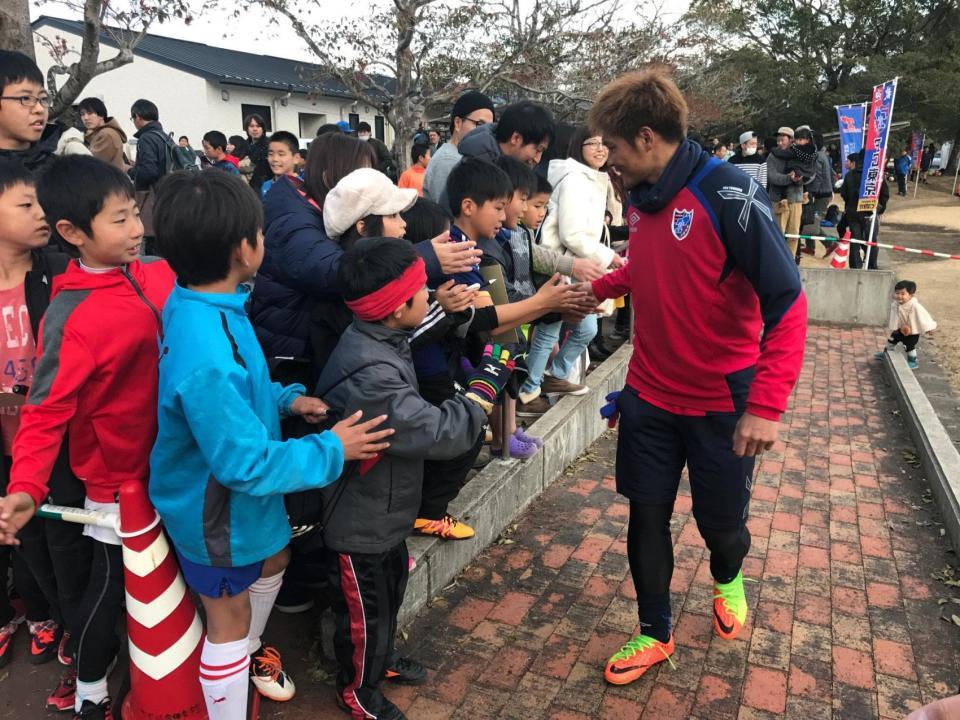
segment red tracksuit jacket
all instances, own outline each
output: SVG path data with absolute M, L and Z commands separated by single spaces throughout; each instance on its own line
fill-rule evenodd
M 28 492 L 39 507 L 48 493 L 48 480 L 65 434 L 69 437 L 70 468 L 85 484 L 88 497 L 96 502 L 115 502 L 119 486 L 128 479 L 147 480 L 150 454 L 157 430 L 158 336 L 161 330 L 161 311 L 176 278 L 165 261 L 152 259 L 100 274 L 86 272 L 74 261 L 54 282 L 51 303 L 42 321 L 34 381 L 21 412 L 21 423 L 13 445 L 13 462 L 8 492 Z
M 773 218 L 766 192 L 737 167 L 712 158 L 692 142 L 684 142 L 656 185 L 633 193 L 627 215 L 630 231 L 628 264 L 592 283 L 593 290 L 599 301 L 631 293 L 635 319 L 634 353 L 629 364 L 627 382 L 645 401 L 677 414 L 699 415 L 711 412 L 747 412 L 771 420 L 779 420 L 801 370 L 807 322 L 807 307 L 796 265 Z

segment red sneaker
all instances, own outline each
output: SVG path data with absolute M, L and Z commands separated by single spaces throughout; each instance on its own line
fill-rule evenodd
M 10 661 L 12 657 L 12 640 L 18 628 L 24 622 L 25 617 L 22 611 L 15 608 L 15 617 L 8 623 L 0 627 L 0 668 L 6 666 Z
M 30 663 L 37 665 L 44 664 L 50 661 L 57 655 L 63 632 L 59 625 L 52 620 L 37 622 L 28 622 L 31 638 L 31 652 Z
M 628 641 L 620 650 L 609 659 L 604 673 L 605 679 L 608 683 L 616 685 L 625 685 L 633 682 L 641 677 L 645 672 L 658 663 L 666 661 L 673 665 L 670 657 L 675 651 L 674 639 L 671 633 L 668 643 L 664 643 L 651 637 L 641 634 Z
M 75 700 L 77 676 L 75 670 L 71 668 L 66 671 L 55 690 L 48 697 L 46 703 L 46 709 L 63 712 L 74 712 L 75 708 Z

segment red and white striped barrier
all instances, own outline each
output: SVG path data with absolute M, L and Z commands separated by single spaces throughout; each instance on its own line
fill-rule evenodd
M 945 259 L 960 260 L 960 254 L 948 254 L 925 249 L 908 248 L 903 246 L 886 244 L 856 239 L 848 238 L 846 235 L 843 239 L 849 242 L 867 246 L 881 248 L 933 257 L 937 257 Z M 804 240 L 817 240 L 830 243 L 834 243 L 838 242 L 836 238 L 824 236 L 816 236 L 792 234 L 786 234 L 785 237 L 793 239 L 798 238 Z
M 198 678 L 203 636 L 203 627 L 166 537 L 161 530 L 159 516 L 150 503 L 145 486 L 137 481 L 128 481 L 120 489 L 120 535 L 122 539 L 129 643 L 131 688 L 123 704 L 122 713 L 123 720 L 199 720 L 207 718 L 206 705 Z

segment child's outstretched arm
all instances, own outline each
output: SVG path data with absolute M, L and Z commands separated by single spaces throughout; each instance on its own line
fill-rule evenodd
M 440 459 L 454 458 L 470 449 L 486 424 L 486 414 L 478 404 L 461 396 L 446 401 L 437 407 L 424 400 L 417 391 L 398 374 L 393 375 L 372 371 L 361 371 L 351 380 L 350 409 L 361 407 L 366 415 L 383 414 L 389 417 L 389 424 L 395 433 L 390 439 L 389 454 L 407 458 Z
M 272 439 L 267 428 L 253 410 L 245 392 L 248 379 L 242 369 L 208 367 L 197 371 L 184 380 L 176 390 L 186 420 L 201 452 L 219 483 L 234 490 L 257 496 L 288 493 L 322 487 L 335 481 L 341 474 L 345 457 L 344 445 L 335 432 L 324 432 L 284 441 Z M 373 431 L 373 427 L 365 427 L 362 432 L 366 437 Z
M 36 508 L 46 499 L 50 474 L 58 456 L 68 424 L 76 412 L 78 394 L 96 370 L 94 358 L 84 342 L 68 328 L 47 324 L 46 319 L 42 328 L 42 340 L 33 382 L 26 403 L 20 409 L 20 426 L 13 445 L 13 463 L 7 490 L 9 494 L 26 493 L 31 497 Z

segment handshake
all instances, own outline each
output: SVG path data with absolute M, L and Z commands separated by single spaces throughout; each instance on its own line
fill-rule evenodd
M 565 322 L 575 322 L 590 314 L 597 312 L 599 303 L 593 293 L 591 283 L 587 282 L 572 284 L 564 282 L 558 273 L 540 287 L 533 297 L 539 304 L 542 312 L 547 313 L 553 312 L 560 313 Z

